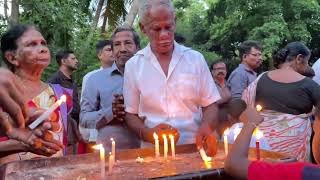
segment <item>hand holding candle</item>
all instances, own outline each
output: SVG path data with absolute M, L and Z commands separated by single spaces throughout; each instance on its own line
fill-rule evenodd
M 36 128 L 38 125 L 50 117 L 51 115 L 55 110 L 56 109 L 64 102 L 66 102 L 66 95 L 62 95 L 59 100 L 54 103 L 50 108 L 45 111 L 42 115 L 29 125 L 29 128 L 32 129 Z

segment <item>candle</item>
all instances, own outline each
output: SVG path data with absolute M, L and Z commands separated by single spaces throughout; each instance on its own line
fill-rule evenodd
M 115 142 L 113 138 L 110 138 L 112 146 L 112 154 L 115 162 Z M 113 163 L 115 163 L 114 161 Z
M 100 144 L 93 146 L 94 149 L 98 149 L 100 152 L 100 165 L 101 175 L 101 179 L 105 179 L 105 152 L 104 148 L 102 144 Z M 109 164 L 110 166 L 110 161 Z
M 32 123 L 29 126 L 30 129 L 34 129 L 35 128 L 41 123 L 45 120 L 49 118 L 49 117 L 55 110 L 56 109 L 64 102 L 66 102 L 66 95 L 62 95 L 58 101 L 57 101 L 49 108 L 42 114 Z
M 110 175 L 112 172 L 113 167 L 114 163 L 114 157 L 110 151 L 109 153 L 109 164 L 108 169 L 109 167 L 108 171 Z
M 257 128 L 255 130 L 256 144 L 256 159 L 259 160 L 260 160 L 260 140 L 263 136 L 263 132 L 261 131 Z
M 161 135 L 163 136 L 164 146 L 164 158 L 167 159 L 168 149 L 168 143 L 167 138 L 165 134 Z
M 202 159 L 204 162 L 208 162 L 212 161 L 212 158 L 207 156 L 203 148 L 202 147 L 199 151 Z
M 160 157 L 159 142 L 158 136 L 154 131 L 153 136 L 155 140 L 155 154 L 156 158 L 159 158 Z
M 170 134 L 169 136 L 171 145 L 171 148 L 172 158 L 175 159 L 175 147 L 174 136 Z
M 228 154 L 228 135 L 230 130 L 229 129 L 228 127 L 224 132 L 224 147 L 226 157 Z
M 238 124 L 237 124 L 234 130 L 234 142 L 241 131 L 241 129 Z

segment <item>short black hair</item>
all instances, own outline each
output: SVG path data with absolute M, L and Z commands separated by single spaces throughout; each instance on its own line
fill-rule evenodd
M 227 64 L 226 63 L 222 58 L 219 58 L 215 60 L 211 63 L 210 68 L 210 70 L 212 70 L 214 65 L 221 63 Z
M 111 47 L 112 42 L 109 40 L 100 40 L 96 45 L 96 54 L 98 55 L 105 46 L 110 45 Z
M 5 52 L 10 51 L 15 51 L 17 48 L 17 40 L 28 30 L 33 28 L 40 32 L 39 29 L 38 29 L 33 25 L 18 24 L 13 26 L 4 33 L 1 38 L 1 48 L 2 56 L 3 60 L 11 71 L 15 70 L 14 69 L 14 66 L 7 60 L 5 56 Z
M 56 54 L 56 60 L 59 66 L 61 66 L 61 62 L 63 58 L 64 59 L 68 58 L 70 54 L 74 54 L 74 52 L 70 50 L 60 50 L 62 51 L 58 51 Z
M 133 36 L 133 39 L 135 44 L 138 50 L 139 48 L 140 50 L 140 40 L 139 36 L 133 28 L 129 26 L 123 25 L 125 26 L 120 26 L 115 29 L 111 37 L 111 39 L 113 43 L 113 39 L 114 40 L 116 34 L 120 32 L 127 31 L 132 32 Z M 111 48 L 113 49 L 113 44 L 112 42 L 111 44 Z
M 240 44 L 239 49 L 239 54 L 241 61 L 242 59 L 244 54 L 249 54 L 251 50 L 251 48 L 254 48 L 258 50 L 262 51 L 262 47 L 260 43 L 256 41 L 248 40 Z

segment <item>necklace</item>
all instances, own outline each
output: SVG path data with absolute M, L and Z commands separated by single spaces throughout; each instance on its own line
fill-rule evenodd
M 47 86 L 48 85 L 40 80 L 38 81 L 40 82 L 36 82 L 28 79 L 24 79 L 19 76 L 16 73 L 15 75 L 19 82 L 19 84 L 23 91 L 24 95 L 28 97 L 28 99 L 31 99 L 38 95 L 41 91 L 42 92 Z

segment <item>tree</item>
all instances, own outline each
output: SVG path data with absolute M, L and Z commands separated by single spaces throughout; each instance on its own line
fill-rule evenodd
M 316 58 L 317 54 L 320 50 L 317 44 L 320 39 L 320 6 L 318 0 L 307 0 L 303 1 L 295 0 L 243 0 L 236 3 L 231 0 L 205 0 L 201 1 L 189 0 L 185 3 L 181 0 L 175 0 L 176 9 L 178 6 L 177 14 L 178 18 L 178 25 L 177 29 L 180 34 L 186 34 L 188 44 L 194 47 L 199 48 L 206 52 L 214 52 L 228 61 L 228 65 L 232 67 L 236 66 L 239 62 L 238 54 L 237 50 L 240 43 L 248 39 L 256 40 L 261 42 L 263 46 L 264 62 L 264 70 L 271 68 L 273 64 L 271 56 L 273 52 L 277 50 L 292 41 L 302 41 L 306 43 L 313 52 L 312 61 Z

